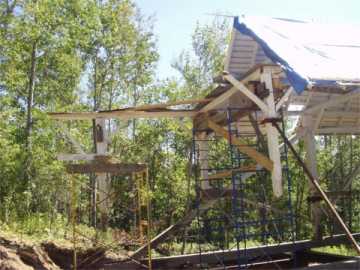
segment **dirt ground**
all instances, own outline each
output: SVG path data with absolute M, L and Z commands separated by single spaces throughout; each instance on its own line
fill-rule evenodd
M 74 254 L 72 248 L 60 246 L 51 242 L 45 242 L 38 245 L 32 245 L 28 243 L 24 243 L 1 236 L 0 237 L 0 270 L 32 270 L 34 269 L 49 270 L 72 269 L 74 264 Z M 89 249 L 77 251 L 77 261 L 76 259 L 77 269 L 99 269 L 105 264 L 126 260 L 127 255 L 112 254 L 103 248 L 89 248 Z

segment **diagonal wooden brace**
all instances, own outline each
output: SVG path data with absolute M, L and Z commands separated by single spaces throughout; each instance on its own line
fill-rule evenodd
M 273 169 L 273 163 L 269 158 L 262 154 L 257 151 L 253 148 L 244 144 L 241 140 L 234 136 L 230 135 L 228 131 L 222 127 L 210 120 L 207 120 L 208 126 L 211 129 L 217 134 L 220 135 L 229 141 L 231 141 L 233 145 L 236 145 L 239 150 L 240 151 L 253 159 L 259 164 L 271 172 Z
M 312 174 L 292 145 L 285 135 L 276 122 L 273 122 L 273 126 L 277 129 L 279 133 L 282 137 L 284 141 L 284 142 L 289 148 L 295 157 L 298 162 L 302 167 L 305 173 L 316 189 L 320 196 L 321 196 L 325 203 L 328 207 L 334 218 L 340 225 L 344 231 L 346 235 L 356 251 L 359 256 L 360 254 L 360 247 L 342 219 L 341 217 L 336 210 L 336 209 L 326 194 L 322 189 L 318 181 Z

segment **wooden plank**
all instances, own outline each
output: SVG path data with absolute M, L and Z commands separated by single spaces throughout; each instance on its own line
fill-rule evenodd
M 214 174 L 209 175 L 206 179 L 207 180 L 214 180 L 218 179 L 231 177 L 233 172 L 252 172 L 256 170 L 257 169 L 256 165 L 250 165 L 248 166 L 242 166 L 241 168 L 228 170 L 221 171 Z
M 57 159 L 63 161 L 80 161 L 78 160 L 90 161 L 94 160 L 98 158 L 107 157 L 105 158 L 110 159 L 110 156 L 106 154 L 101 155 L 99 154 L 69 154 L 61 153 L 57 155 Z
M 271 172 L 272 184 L 273 194 L 278 198 L 282 196 L 283 192 L 282 169 L 281 159 L 281 155 L 279 149 L 279 142 L 278 133 L 275 127 L 270 123 L 265 123 L 265 129 L 267 137 L 268 154 L 273 163 L 273 169 Z M 265 98 L 265 102 L 268 108 L 268 113 L 264 115 L 267 118 L 277 118 L 278 116 L 276 110 L 275 102 L 274 89 L 272 83 L 272 73 L 268 72 L 264 72 L 261 76 L 261 82 L 265 84 L 266 89 L 269 91 L 269 95 Z
M 198 104 L 211 102 L 214 99 L 212 98 L 205 98 L 201 99 L 194 99 L 175 101 L 170 102 L 155 104 L 149 104 L 141 105 L 136 107 L 130 108 L 137 111 L 154 109 L 165 108 L 172 106 L 182 105 L 193 104 Z
M 146 111 L 124 110 L 115 111 L 93 112 L 72 112 L 66 113 L 68 112 L 58 113 L 48 113 L 50 118 L 58 120 L 89 120 L 99 118 L 108 118 L 106 119 L 113 118 L 127 119 L 138 118 L 173 118 L 192 117 L 196 115 L 197 111 L 191 110 L 177 110 L 155 111 Z
M 66 169 L 68 173 L 79 173 L 83 174 L 92 173 L 107 173 L 119 175 L 126 175 L 130 174 L 134 172 L 139 172 L 143 171 L 146 167 L 146 165 L 140 164 L 113 163 L 97 162 L 91 162 L 93 163 L 81 164 L 70 164 L 66 165 Z
M 201 109 L 199 112 L 202 113 L 212 110 L 222 103 L 229 99 L 231 96 L 238 92 L 237 88 L 233 87 L 232 88 L 222 94 L 213 100 L 208 104 L 202 108 Z
M 255 118 L 252 113 L 249 113 L 248 115 L 250 123 L 254 130 L 257 137 L 258 143 L 259 141 L 260 149 L 265 151 L 267 146 L 266 141 L 263 134 L 262 133 L 260 129 L 258 121 Z
M 294 93 L 294 91 L 293 87 L 290 87 L 284 94 L 278 102 L 277 101 L 276 107 L 276 111 L 279 111 L 280 109 L 283 105 L 289 98 L 292 93 Z
M 320 109 L 320 111 L 315 121 L 313 129 L 316 134 L 316 130 L 317 131 L 319 126 L 324 114 L 325 110 L 325 108 L 321 108 L 323 109 Z
M 231 141 L 233 145 L 236 145 L 239 150 L 240 151 L 253 159 L 259 164 L 271 172 L 273 168 L 273 163 L 269 158 L 255 150 L 255 149 L 249 146 L 244 145 L 244 143 L 236 137 L 229 134 L 227 130 L 211 121 L 212 120 L 207 120 L 208 122 L 208 127 L 212 129 L 216 134 L 220 135 L 229 141 Z
M 332 118 L 343 117 L 350 118 L 359 119 L 360 115 L 360 111 L 348 111 L 332 110 L 324 109 L 324 115 L 322 115 L 327 117 L 325 118 Z M 317 112 L 312 114 L 303 113 L 303 111 L 299 110 L 289 110 L 291 111 L 286 111 L 285 114 L 289 116 L 309 115 L 310 115 L 314 117 L 319 115 L 318 114 Z
M 360 132 L 360 126 L 342 126 L 338 127 L 321 127 L 316 130 L 316 134 L 321 134 L 319 135 L 326 134 L 359 134 Z
M 287 252 L 293 252 L 307 250 L 313 248 L 335 245 L 345 244 L 347 239 L 345 235 L 336 235 L 334 236 L 325 238 L 321 241 L 311 240 L 303 240 L 292 242 L 287 242 L 276 244 L 271 244 L 262 246 L 248 247 L 244 249 L 237 250 L 237 249 L 202 252 L 200 257 L 198 253 L 164 257 L 154 258 L 152 262 L 154 269 L 175 269 L 184 265 L 197 265 L 203 262 L 205 262 L 210 265 L 219 263 L 219 258 L 221 258 L 223 263 L 237 260 L 238 256 L 241 257 L 250 259 L 265 256 L 263 255 L 270 256 L 280 254 Z M 360 240 L 360 233 L 355 233 L 353 237 Z M 142 262 L 146 262 L 145 258 Z
M 231 61 L 231 57 L 235 41 L 235 37 L 237 30 L 234 28 L 232 28 L 232 30 L 230 40 L 229 46 L 228 46 L 225 59 L 224 69 L 227 71 L 229 71 L 229 66 Z

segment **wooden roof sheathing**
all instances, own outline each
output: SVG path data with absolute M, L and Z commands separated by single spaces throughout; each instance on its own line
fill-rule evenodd
M 235 29 L 234 30 L 232 35 L 232 39 L 228 54 L 226 63 L 225 70 L 234 75 L 235 77 L 240 78 L 245 74 L 252 68 L 257 65 L 262 64 L 269 64 L 273 62 L 265 55 L 263 50 L 257 43 L 254 39 L 241 33 Z

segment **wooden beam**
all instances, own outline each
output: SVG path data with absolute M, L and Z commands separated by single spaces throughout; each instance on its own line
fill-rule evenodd
M 253 148 L 244 144 L 241 140 L 236 137 L 229 134 L 227 130 L 220 126 L 210 120 L 206 120 L 208 121 L 208 127 L 212 129 L 215 133 L 223 137 L 229 141 L 231 141 L 233 145 L 236 145 L 239 150 L 240 151 L 253 159 L 259 164 L 265 168 L 270 171 L 272 171 L 273 167 L 273 163 L 269 158 L 262 154 L 257 151 Z
M 253 68 L 241 79 L 241 83 L 245 88 L 249 91 L 246 87 L 245 84 L 251 81 L 259 80 L 260 76 L 262 70 L 267 70 L 271 71 L 274 70 L 276 74 L 277 73 L 282 72 L 281 68 L 277 65 L 267 64 L 263 64 L 265 65 L 258 65 Z M 200 112 L 203 113 L 212 110 L 228 99 L 239 91 L 239 89 L 233 84 L 235 86 L 230 89 L 221 95 L 217 97 L 212 101 L 201 109 Z M 224 77 L 226 80 L 226 76 L 231 76 L 233 80 L 233 81 L 240 82 L 233 77 L 234 76 L 229 75 L 225 75 Z M 227 71 L 226 74 L 228 74 Z
M 317 162 L 316 155 L 317 151 L 316 150 L 316 143 L 315 136 L 313 130 L 313 124 L 312 120 L 307 115 L 303 119 L 304 135 L 303 139 L 304 141 L 304 145 L 306 153 L 305 159 L 305 163 L 310 172 L 314 178 L 318 178 Z M 321 227 L 321 222 L 322 212 L 320 206 L 320 201 L 313 201 L 310 206 L 311 214 L 311 219 L 313 226 L 313 236 L 317 239 L 321 239 L 322 232 Z M 309 191 L 311 197 L 318 192 L 311 180 L 309 178 L 308 182 L 309 186 Z
M 294 91 L 293 87 L 290 87 L 281 98 L 277 103 L 276 106 L 276 111 L 279 111 L 280 109 Z
M 78 173 L 82 174 L 93 173 L 107 173 L 119 175 L 126 175 L 130 174 L 134 172 L 139 172 L 143 171 L 146 167 L 146 165 L 140 164 L 113 163 L 99 162 L 91 162 L 93 163 L 81 164 L 70 164 L 66 165 L 66 169 L 68 173 Z
M 319 128 L 316 130 L 316 134 L 355 134 L 359 134 L 360 132 L 360 126 L 343 126 L 341 127 L 323 127 Z
M 276 244 L 270 244 L 262 246 L 247 247 L 246 249 L 237 250 L 237 249 L 202 252 L 200 257 L 198 253 L 173 256 L 153 258 L 152 262 L 154 269 L 176 269 L 184 265 L 198 265 L 205 262 L 210 265 L 219 264 L 219 258 L 222 258 L 222 262 L 225 263 L 231 261 L 235 261 L 240 257 L 251 259 L 260 257 L 265 255 L 270 256 L 287 252 L 293 252 L 307 250 L 314 248 L 323 247 L 333 245 L 346 244 L 346 235 L 334 235 L 336 236 L 326 237 L 322 241 L 310 240 L 303 240 L 292 242 L 287 242 Z M 353 234 L 353 237 L 360 240 L 360 233 Z M 146 259 L 141 261 L 145 264 Z
M 225 75 L 224 78 L 228 81 L 242 93 L 246 96 L 258 106 L 264 113 L 268 113 L 268 106 L 257 96 L 247 88 L 244 84 L 233 77 L 233 76 L 229 74 L 230 75 Z
M 351 111 L 351 107 L 350 105 L 352 101 L 353 100 L 347 100 L 349 101 L 345 102 L 345 104 L 342 110 L 345 111 Z M 340 116 L 337 123 L 337 126 L 341 125 L 342 122 L 344 118 L 343 116 Z
M 170 102 L 155 104 L 149 104 L 141 105 L 136 107 L 130 108 L 128 109 L 132 109 L 138 111 L 146 110 L 155 109 L 165 108 L 173 106 L 182 105 L 208 103 L 212 101 L 214 99 L 212 98 L 204 98 L 202 99 L 194 99 L 175 101 Z
M 214 180 L 218 179 L 231 177 L 233 172 L 252 172 L 256 170 L 257 169 L 256 165 L 250 165 L 246 166 L 242 166 L 241 168 L 228 170 L 224 170 L 211 175 L 207 176 L 206 180 Z
M 61 161 L 80 161 L 78 160 L 90 161 L 94 160 L 100 157 L 107 157 L 109 160 L 110 156 L 106 154 L 99 155 L 101 154 L 67 154 L 61 153 L 57 155 L 57 159 Z
M 122 110 L 115 111 L 93 112 L 73 112 L 65 113 L 67 112 L 61 113 L 47 113 L 52 119 L 61 120 L 89 120 L 99 118 L 103 118 L 107 119 L 112 118 L 128 119 L 137 118 L 173 118 L 192 117 L 196 115 L 197 111 L 191 110 L 176 110 L 154 111 L 143 111 L 129 110 L 126 109 Z
M 199 113 L 203 113 L 212 110 L 222 103 L 229 99 L 231 96 L 238 92 L 238 90 L 234 87 L 231 88 L 219 96 L 214 99 L 208 104 L 202 108 L 201 109 L 199 112 Z
M 279 149 L 279 145 L 278 132 L 274 126 L 270 123 L 265 123 L 265 128 L 267 137 L 268 153 L 270 158 L 273 163 L 273 170 L 271 171 L 272 185 L 274 195 L 279 198 L 283 193 L 282 168 L 281 159 L 281 155 Z M 269 111 L 265 115 L 266 118 L 277 118 L 278 116 L 276 109 L 275 101 L 274 90 L 272 82 L 272 72 L 264 72 L 261 76 L 261 82 L 265 84 L 266 89 L 269 91 L 269 95 L 265 98 L 265 102 Z
M 346 117 L 351 118 L 349 117 L 356 118 L 360 117 L 360 111 L 348 111 L 332 110 L 328 110 L 324 108 L 323 108 L 319 110 L 324 110 L 324 115 L 327 117 L 335 118 L 338 117 Z M 312 113 L 305 113 L 304 111 L 296 110 L 292 110 L 290 111 L 286 111 L 285 114 L 289 116 L 294 116 L 307 115 L 315 117 L 318 116 L 318 112 Z
M 249 113 L 248 116 L 251 124 L 254 130 L 257 137 L 258 143 L 259 141 L 260 149 L 265 151 L 267 147 L 266 141 L 263 134 L 262 134 L 260 129 L 259 124 L 255 118 L 254 117 L 252 113 Z
M 313 129 L 316 134 L 316 130 L 317 131 L 323 116 L 325 111 L 325 108 L 321 108 L 323 109 L 320 109 L 320 111 L 315 121 Z

